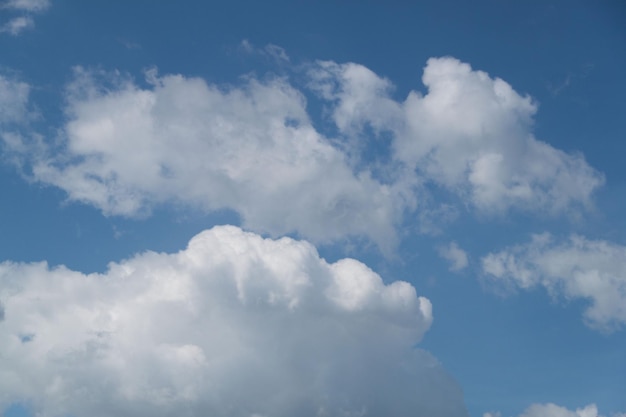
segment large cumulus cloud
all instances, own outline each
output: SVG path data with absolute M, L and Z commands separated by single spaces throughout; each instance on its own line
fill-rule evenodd
M 273 241 L 228 225 L 206 231 L 193 238 L 185 250 L 172 254 L 146 252 L 126 261 L 111 264 L 106 274 L 84 274 L 61 267 L 49 268 L 45 263 L 19 264 L 7 262 L 0 264 L 0 301 L 4 314 L 0 326 L 0 409 L 16 401 L 25 401 L 43 416 L 166 416 L 172 415 L 269 416 L 413 416 L 417 415 L 466 416 L 460 390 L 431 355 L 414 347 L 432 322 L 431 304 L 404 281 L 385 284 L 379 276 L 357 260 L 345 259 L 328 265 L 310 244 L 286 238 Z

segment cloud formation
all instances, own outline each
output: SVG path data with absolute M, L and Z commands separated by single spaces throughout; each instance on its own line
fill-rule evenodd
M 594 404 L 590 404 L 582 408 L 578 408 L 573 411 L 561 406 L 551 403 L 545 404 L 533 404 L 530 406 L 521 414 L 517 417 L 605 417 L 598 413 L 598 407 Z M 493 413 L 489 412 L 483 414 L 483 417 L 502 417 L 501 413 L 497 412 Z M 622 413 L 616 413 L 611 415 L 611 417 L 624 417 L 626 414 Z
M 14 9 L 26 11 L 31 12 L 38 12 L 43 11 L 50 7 L 50 0 L 7 0 L 3 5 L 4 8 Z
M 438 248 L 439 255 L 450 263 L 449 269 L 454 272 L 460 271 L 464 269 L 468 266 L 468 258 L 467 254 L 464 250 L 459 247 L 457 243 L 453 241 L 448 244 L 447 246 L 443 246 Z
M 39 415 L 139 416 L 200 415 L 238 416 L 407 416 L 411 415 L 466 416 L 461 391 L 431 355 L 414 347 L 432 323 L 431 302 L 419 296 L 408 282 L 384 283 L 378 275 L 356 260 L 344 259 L 328 265 L 309 243 L 285 238 L 273 241 L 228 225 L 200 233 L 192 239 L 186 249 L 174 254 L 146 252 L 126 261 L 110 264 L 107 273 L 87 275 L 61 267 L 49 268 L 45 263 L 19 264 L 7 262 L 0 264 L 0 300 L 5 316 L 0 325 L 0 409 L 16 401 L 28 401 Z
M 590 206 L 592 192 L 605 181 L 603 176 L 588 165 L 581 154 L 568 154 L 534 138 L 532 131 L 532 122 L 538 106 L 527 96 L 522 96 L 503 80 L 490 77 L 486 72 L 473 70 L 470 65 L 449 57 L 428 59 L 422 79 L 428 91 L 425 95 L 412 90 L 402 103 L 392 99 L 393 84 L 365 67 L 356 63 L 338 64 L 330 61 L 320 62 L 311 69 L 312 86 L 324 99 L 332 102 L 332 116 L 338 128 L 347 135 L 359 136 L 367 126 L 379 133 L 392 133 L 392 156 L 429 181 L 453 191 L 481 212 L 503 212 L 511 208 L 533 212 L 544 211 L 556 214 L 580 205 Z
M 518 417 L 603 417 L 598 414 L 597 406 L 593 404 L 588 405 L 583 408 L 579 408 L 573 411 L 563 407 L 551 403 L 547 404 L 533 404 Z
M 14 36 L 19 35 L 23 30 L 34 28 L 34 21 L 30 13 L 41 12 L 50 7 L 50 0 L 9 0 L 2 3 L 0 3 L 0 9 L 7 9 L 25 13 L 27 14 L 15 17 L 0 26 L 0 33 L 8 33 Z
M 359 64 L 316 63 L 308 67 L 307 84 L 331 109 L 337 137 L 324 136 L 314 125 L 303 93 L 282 77 L 246 77 L 238 85 L 223 87 L 180 75 L 157 75 L 156 70 L 148 71 L 143 88 L 122 74 L 77 69 L 67 91 L 66 124 L 60 129 L 61 143 L 21 154 L 30 162 L 34 179 L 66 190 L 69 199 L 93 205 L 108 215 L 146 216 L 155 205 L 170 203 L 211 211 L 228 208 L 237 212 L 246 228 L 276 236 L 294 233 L 318 244 L 358 236 L 376 243 L 387 254 L 398 244 L 397 229 L 409 216 L 426 223 L 433 213 L 455 212 L 449 202 L 433 204 L 428 185 L 443 186 L 458 195 L 457 205 L 485 213 L 502 213 L 510 209 L 558 214 L 592 205 L 592 192 L 604 182 L 603 175 L 589 166 L 581 155 L 565 153 L 532 137 L 532 118 L 537 108 L 530 98 L 520 96 L 509 85 L 452 58 L 429 59 L 422 78 L 429 91 L 424 97 L 413 90 L 402 103 L 391 98 L 392 83 Z M 374 158 L 363 156 L 365 128 L 384 142 Z M 435 223 L 421 229 L 438 230 Z M 21 148 L 14 137 L 12 148 Z
M 498 281 L 513 284 L 524 289 L 530 289 L 542 285 L 553 297 L 563 297 L 568 300 L 583 298 L 591 303 L 584 313 L 585 321 L 590 327 L 605 331 L 617 330 L 626 324 L 626 247 L 602 240 L 590 240 L 576 235 L 564 240 L 559 240 L 546 233 L 533 236 L 529 243 L 508 248 L 496 253 L 490 253 L 482 259 L 483 271 Z
M 0 74 L 0 129 L 2 129 L 7 125 L 15 123 L 21 123 L 27 120 L 29 116 L 29 111 L 28 107 L 29 101 L 30 86 L 26 83 L 4 75 Z
M 8 33 L 14 36 L 19 35 L 23 30 L 34 28 L 34 20 L 29 16 L 21 16 L 14 18 L 4 24 L 0 28 L 0 33 Z
M 67 114 L 70 119 L 65 127 L 67 140 L 63 148 L 33 162 L 33 175 L 42 182 L 55 185 L 67 191 L 70 199 L 92 204 L 108 214 L 134 216 L 147 213 L 154 204 L 168 202 L 182 203 L 210 211 L 226 208 L 238 211 L 246 227 L 276 236 L 297 232 L 315 242 L 334 240 L 353 235 L 366 236 L 383 247 L 393 246 L 395 239 L 394 225 L 403 213 L 399 190 L 374 180 L 367 171 L 353 172 L 340 152 L 313 128 L 305 109 L 305 98 L 281 77 L 264 82 L 249 77 L 242 86 L 223 89 L 199 79 L 173 75 L 160 77 L 153 72 L 148 73 L 150 88 L 142 89 L 120 76 L 99 74 L 114 86 L 104 89 L 93 73 L 78 69 L 76 80 L 69 89 Z

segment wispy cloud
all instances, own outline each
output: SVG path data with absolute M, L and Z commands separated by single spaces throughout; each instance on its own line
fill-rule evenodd
M 12 19 L 0 27 L 0 33 L 8 33 L 14 36 L 19 35 L 23 30 L 34 28 L 34 20 L 29 16 L 21 16 Z
M 14 36 L 17 36 L 25 30 L 34 28 L 35 25 L 32 13 L 42 12 L 46 10 L 50 7 L 50 0 L 9 0 L 3 3 L 0 3 L 0 9 L 7 9 L 25 13 L 25 15 L 15 17 L 0 26 L 0 33 L 7 33 Z
M 536 287 L 544 287 L 553 297 L 563 297 L 569 300 L 578 299 L 587 299 L 591 303 L 584 313 L 585 322 L 593 328 L 603 331 L 613 331 L 626 325 L 626 247 L 602 240 L 590 240 L 580 236 L 572 236 L 568 239 L 559 240 L 547 233 L 535 235 L 529 243 L 511 247 L 496 253 L 491 253 L 482 259 L 483 270 L 495 280 L 505 283 L 511 283 L 521 288 L 529 290 Z
M 290 62 L 290 58 L 284 48 L 273 44 L 268 44 L 263 47 L 257 47 L 252 44 L 249 40 L 245 39 L 240 42 L 239 48 L 244 52 L 250 54 L 254 54 L 264 56 L 273 60 L 277 62 L 281 62 L 286 63 Z
M 450 263 L 449 269 L 454 272 L 458 272 L 466 268 L 469 265 L 467 253 L 464 250 L 460 248 L 456 242 L 450 242 L 448 245 L 439 247 L 438 250 L 439 255 Z

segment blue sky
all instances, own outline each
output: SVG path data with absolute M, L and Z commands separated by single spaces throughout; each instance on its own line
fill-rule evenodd
M 196 415 L 253 416 L 428 415 L 486 417 L 622 417 L 626 411 L 626 176 L 622 160 L 625 150 L 626 7 L 620 1 L 476 2 L 223 2 L 4 0 L 0 9 L 0 179 L 4 197 L 0 209 L 0 410 L 5 416 Z

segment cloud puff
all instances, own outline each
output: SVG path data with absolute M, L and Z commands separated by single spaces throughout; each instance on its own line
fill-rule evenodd
M 457 272 L 462 270 L 468 266 L 468 256 L 464 250 L 460 248 L 456 242 L 450 242 L 447 246 L 443 246 L 438 248 L 438 252 L 441 257 L 446 260 L 450 263 L 449 269 L 452 271 Z
M 566 153 L 534 138 L 532 134 L 532 118 L 538 107 L 529 97 L 520 95 L 508 84 L 453 58 L 430 58 L 427 63 L 422 79 L 428 90 L 426 96 L 412 90 L 402 103 L 392 99 L 393 84 L 360 64 L 337 64 L 333 62 L 320 62 L 310 70 L 311 86 L 323 99 L 332 101 L 332 117 L 338 128 L 346 134 L 359 136 L 367 125 L 379 133 L 390 132 L 392 136 L 393 157 L 431 182 L 450 189 L 482 212 L 503 212 L 510 208 L 534 211 L 562 212 L 574 206 L 589 205 L 592 192 L 605 181 L 603 176 L 588 165 L 582 155 Z
M 414 415 L 467 416 L 459 389 L 431 355 L 414 347 L 432 322 L 431 303 L 406 282 L 383 283 L 381 277 L 356 260 L 344 259 L 332 264 L 324 262 L 311 244 L 286 238 L 272 240 L 225 225 L 194 236 L 186 249 L 174 254 L 148 252 L 122 262 L 110 264 L 107 273 L 87 275 L 61 267 L 49 268 L 45 263 L 19 264 L 0 263 L 0 300 L 5 316 L 0 325 L 0 409 L 18 400 L 29 402 L 40 415 L 138 416 L 199 415 L 240 416 L 405 416 Z
M 589 240 L 580 236 L 572 236 L 568 239 L 559 241 L 548 234 L 533 235 L 531 242 L 524 245 L 514 246 L 497 253 L 491 253 L 482 259 L 483 271 L 497 280 L 512 283 L 524 289 L 529 289 L 539 286 L 544 286 L 553 297 L 562 296 L 569 300 L 581 298 L 589 300 L 591 305 L 584 312 L 585 321 L 591 327 L 606 331 L 618 329 L 626 323 L 626 247 L 600 240 Z
M 342 154 L 314 129 L 306 112 L 304 97 L 282 78 L 264 81 L 248 77 L 240 87 L 219 88 L 200 79 L 173 75 L 158 77 L 153 71 L 148 74 L 150 88 L 141 88 L 120 76 L 95 74 L 78 68 L 76 80 L 69 89 L 67 114 L 69 118 L 65 131 L 67 140 L 62 149 L 33 163 L 34 176 L 42 182 L 55 185 L 67 191 L 70 199 L 90 203 L 109 214 L 134 216 L 144 214 L 155 204 L 166 202 L 182 203 L 208 210 L 231 208 L 240 214 L 246 227 L 276 236 L 296 232 L 315 242 L 334 240 L 353 235 L 366 236 L 383 247 L 393 246 L 395 239 L 394 225 L 400 218 L 404 207 L 398 188 L 375 181 L 367 171 L 353 172 Z

